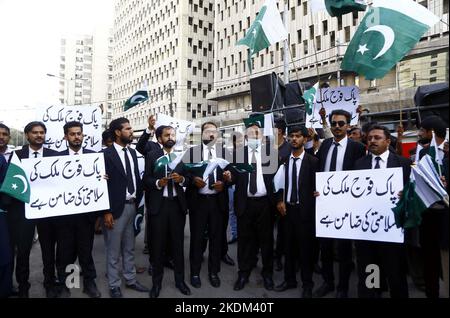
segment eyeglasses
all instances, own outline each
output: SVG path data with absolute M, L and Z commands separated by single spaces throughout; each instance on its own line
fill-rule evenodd
M 344 121 L 333 121 L 329 124 L 331 124 L 331 127 L 333 127 L 337 126 L 342 127 L 346 125 L 347 123 Z

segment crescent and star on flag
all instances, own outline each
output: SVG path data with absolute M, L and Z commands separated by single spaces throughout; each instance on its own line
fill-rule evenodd
M 371 27 L 367 29 L 364 33 L 371 32 L 378 32 L 382 34 L 384 38 L 384 43 L 383 47 L 380 51 L 373 59 L 374 60 L 375 60 L 379 58 L 385 54 L 392 46 L 395 40 L 395 34 L 393 30 L 389 27 L 385 25 L 377 25 Z M 362 55 L 366 52 L 371 50 L 367 48 L 368 43 L 361 45 L 360 43 L 358 51 L 356 51 Z

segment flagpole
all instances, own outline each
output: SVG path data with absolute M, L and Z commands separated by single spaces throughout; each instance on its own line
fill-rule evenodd
M 321 85 L 320 84 L 320 73 L 318 63 L 318 59 L 315 41 L 315 38 L 312 39 L 314 53 L 316 64 L 317 80 L 320 97 L 320 100 L 323 101 Z M 313 22 L 313 14 L 312 9 L 310 3 L 309 5 L 311 20 L 311 24 L 315 24 Z M 313 103 L 313 108 L 312 113 L 314 117 L 316 103 Z M 323 108 L 323 103 L 322 106 Z
M 284 83 L 287 84 L 289 83 L 289 50 L 288 37 L 284 42 L 284 59 L 283 57 L 284 63 Z M 288 31 L 287 19 L 288 21 L 288 6 L 286 2 L 286 0 L 283 0 L 284 5 L 283 18 L 286 31 L 287 29 Z
M 399 63 L 396 64 L 397 81 L 398 99 L 399 103 L 400 117 L 400 121 L 399 126 L 402 127 L 403 127 L 403 122 L 402 105 L 401 97 L 400 84 L 400 70 Z

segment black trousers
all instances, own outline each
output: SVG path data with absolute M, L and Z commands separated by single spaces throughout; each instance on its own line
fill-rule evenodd
M 52 218 L 39 219 L 37 222 L 37 227 L 41 249 L 43 265 L 44 283 L 44 287 L 48 288 L 52 286 L 56 283 L 56 277 L 55 273 L 57 266 L 61 269 L 60 258 L 57 259 L 57 249 L 57 244 L 59 232 L 59 223 L 60 217 L 56 217 Z
M 83 281 L 94 280 L 96 277 L 96 271 L 94 261 L 92 256 L 93 244 L 94 243 L 95 219 L 86 214 L 80 214 L 78 215 L 74 215 L 62 217 L 60 221 L 60 225 L 58 229 L 58 244 L 60 245 L 57 250 L 59 254 L 57 258 L 61 260 L 61 264 L 57 266 L 59 279 L 63 282 L 68 273 L 65 272 L 66 266 L 70 264 L 74 264 L 77 257 L 83 274 Z
M 286 216 L 282 218 L 284 223 L 285 251 L 285 265 L 284 269 L 285 273 L 285 281 L 290 285 L 296 285 L 296 265 L 297 255 L 300 262 L 301 277 L 303 285 L 303 289 L 312 289 L 314 284 L 313 282 L 314 254 L 315 229 L 313 220 L 303 221 L 300 217 L 300 205 L 287 205 L 287 211 Z
M 149 215 L 149 238 L 151 239 L 150 244 L 150 260 L 153 267 L 153 274 L 152 276 L 153 284 L 157 285 L 161 285 L 163 274 L 164 257 L 167 238 L 169 237 L 172 245 L 172 249 L 174 260 L 174 271 L 175 281 L 178 282 L 184 281 L 184 231 L 186 215 L 181 209 L 177 199 L 171 200 L 163 198 L 162 206 L 158 214 L 154 215 Z
M 337 261 L 339 265 L 339 279 L 337 289 L 340 291 L 348 291 L 349 287 L 349 280 L 352 269 L 352 240 L 337 239 L 321 238 L 319 241 L 322 266 L 322 275 L 325 282 L 330 286 L 334 286 L 334 252 L 336 246 L 337 252 Z
M 29 263 L 30 253 L 32 246 L 36 223 L 36 220 L 29 220 L 25 218 L 24 210 L 15 210 L 7 212 L 7 218 L 10 237 L 10 242 L 12 251 L 16 251 L 15 262 L 15 272 L 16 280 L 18 284 L 19 290 L 28 290 L 30 287 L 29 280 L 30 270 Z M 14 258 L 12 266 L 14 269 Z
M 248 198 L 246 211 L 241 215 L 237 217 L 238 237 L 238 258 L 239 274 L 248 277 L 256 263 L 258 251 L 261 250 L 261 254 L 263 267 L 262 272 L 263 277 L 272 277 L 273 273 L 273 223 L 271 217 L 270 201 L 266 196 L 261 198 Z
M 221 257 L 224 257 L 228 252 L 228 243 L 227 232 L 229 220 L 229 212 L 228 208 L 224 209 L 221 209 L 222 219 L 222 230 L 221 249 Z M 223 191 L 228 191 L 227 189 Z
M 427 209 L 422 215 L 422 222 L 420 226 L 420 241 L 423 259 L 423 265 L 425 286 L 426 296 L 429 298 L 439 298 L 439 281 L 441 269 L 440 239 L 441 217 L 442 210 Z
M 368 288 L 366 285 L 366 279 L 371 272 L 367 273 L 366 269 L 369 264 L 377 264 L 383 277 L 379 279 L 386 279 L 389 286 L 390 294 L 391 298 L 408 298 L 408 288 L 406 274 L 407 269 L 406 254 L 406 248 L 403 244 L 382 242 L 366 241 L 359 240 L 355 242 L 358 274 L 358 298 L 377 298 L 381 290 L 374 288 Z
M 203 252 L 204 234 L 207 230 L 209 245 L 208 272 L 214 274 L 220 273 L 220 260 L 222 255 L 223 227 L 223 215 L 221 207 L 220 207 L 217 195 L 208 196 L 199 194 L 197 203 L 195 209 L 190 209 L 190 231 L 191 235 L 190 242 L 190 256 L 191 276 L 198 276 L 200 272 Z
M 11 293 L 12 289 L 13 258 L 12 251 L 10 247 L 10 243 L 9 234 L 7 223 L 7 216 L 5 212 L 0 212 L 0 298 L 4 298 L 8 297 Z
M 277 227 L 277 231 L 275 247 L 275 253 L 274 257 L 278 259 L 281 259 L 284 254 L 285 256 L 285 231 L 284 227 L 285 223 L 285 217 L 280 217 L 282 216 L 278 215 L 275 218 L 275 223 Z M 276 210 L 272 213 L 278 213 Z

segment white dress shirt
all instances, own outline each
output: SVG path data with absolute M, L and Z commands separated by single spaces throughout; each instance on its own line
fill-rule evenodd
M 376 157 L 380 157 L 382 159 L 380 160 L 379 161 L 380 169 L 384 169 L 387 168 L 387 163 L 389 155 L 389 147 L 386 151 L 378 156 L 372 154 L 372 169 L 374 169 L 377 162 Z
M 203 160 L 208 160 L 209 156 L 209 150 L 211 149 L 212 158 L 210 159 L 216 159 L 216 145 L 214 144 L 213 146 L 209 147 L 205 145 L 203 145 Z M 217 191 L 209 189 L 208 185 L 209 181 L 208 179 L 207 181 L 208 175 L 203 174 L 203 180 L 204 180 L 206 184 L 203 188 L 199 189 L 199 193 L 202 194 L 217 194 Z M 215 180 L 216 182 L 217 180 L 217 167 L 213 172 Z
M 290 201 L 292 189 L 292 178 L 293 162 L 294 162 L 293 158 L 297 158 L 291 154 L 289 162 L 288 173 L 288 182 L 287 201 L 288 202 Z M 305 153 L 304 151 L 303 151 L 296 162 L 297 176 L 297 192 L 299 192 L 298 185 L 299 174 Z M 295 203 L 299 203 L 299 199 L 300 199 L 299 193 L 297 193 L 297 202 Z
M 339 146 L 338 147 L 337 157 L 336 164 L 336 170 L 334 171 L 342 171 L 343 169 L 344 157 L 346 150 L 346 149 L 348 142 L 348 137 L 344 137 L 341 141 L 338 142 Z M 327 155 L 325 165 L 325 172 L 329 172 L 330 171 L 331 159 L 333 151 L 335 147 L 334 142 L 335 142 L 334 138 L 333 141 Z
M 83 154 L 83 150 L 81 147 L 80 150 L 76 152 L 69 147 L 68 150 L 69 148 L 69 154 L 70 156 L 75 155 L 79 155 Z
M 250 176 L 251 174 L 249 172 L 249 180 L 247 189 L 247 193 L 248 197 L 259 197 L 266 196 L 267 192 L 266 187 L 264 181 L 261 161 L 261 147 L 257 147 L 255 154 L 257 167 L 257 191 L 254 195 L 250 191 Z M 251 164 L 251 162 L 253 151 L 249 146 L 248 148 L 248 163 Z
M 42 147 L 38 150 L 37 151 L 33 150 L 30 146 L 29 149 L 29 158 L 35 158 L 35 154 L 33 153 L 37 152 L 37 158 L 42 158 L 43 156 L 43 147 Z
M 136 188 L 137 190 L 136 177 L 134 171 L 135 171 L 133 158 L 130 153 L 130 149 L 127 145 L 127 150 L 126 152 L 130 162 L 131 169 L 133 182 L 135 190 L 133 194 L 129 194 L 127 189 L 126 194 L 126 200 L 135 199 L 136 197 Z M 126 174 L 125 152 L 123 149 L 124 147 L 121 146 L 114 142 L 114 147 L 118 154 L 122 164 L 125 174 Z

